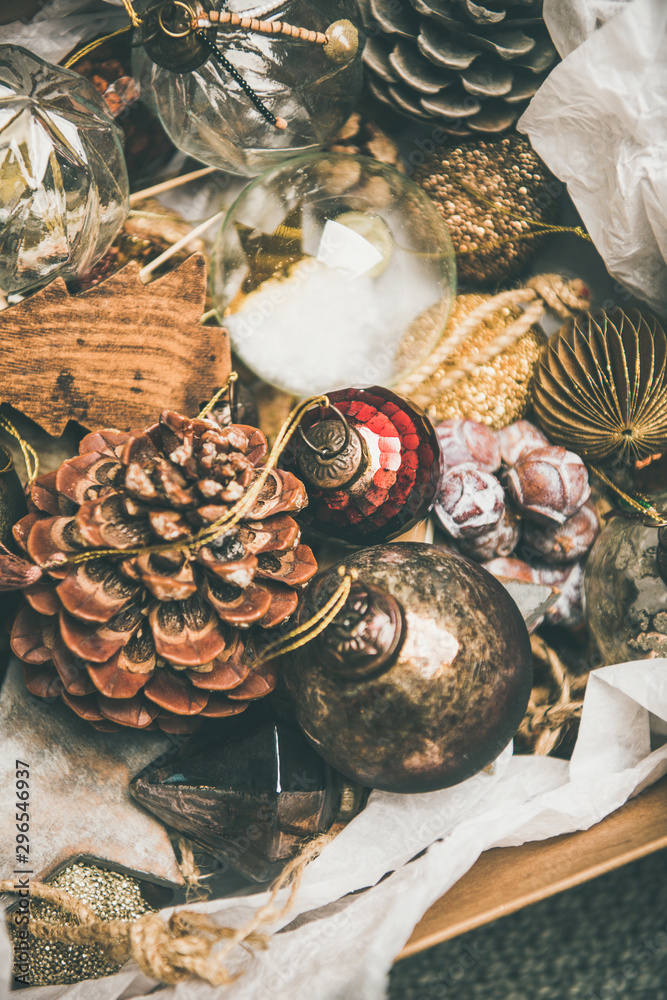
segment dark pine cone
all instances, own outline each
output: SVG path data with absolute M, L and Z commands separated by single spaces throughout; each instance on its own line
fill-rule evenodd
M 22 566 L 25 602 L 17 616 L 11 638 L 12 651 L 23 661 L 28 690 L 41 697 L 59 695 L 77 714 L 104 732 L 126 726 L 182 733 L 194 731 L 201 719 L 237 714 L 275 687 L 275 673 L 256 659 L 265 630 L 281 624 L 297 609 L 297 590 L 315 574 L 317 566 L 310 548 L 300 544 L 300 529 L 288 512 L 299 511 L 307 502 L 305 487 L 294 475 L 272 470 L 250 512 L 237 524 L 196 550 L 176 547 L 160 553 L 122 556 L 125 549 L 191 541 L 193 533 L 213 524 L 239 500 L 257 477 L 268 446 L 261 431 L 241 424 L 222 428 L 211 420 L 191 420 L 165 410 L 158 423 L 144 431 L 125 433 L 109 430 L 89 434 L 81 441 L 80 454 L 31 484 L 29 512 L 14 528 L 15 538 L 33 562 L 0 556 L 0 589 L 14 586 Z M 89 549 L 112 549 L 113 554 L 72 565 L 64 559 Z
M 363 58 L 370 88 L 377 99 L 409 117 L 438 123 L 444 131 L 461 136 L 476 133 L 496 133 L 512 127 L 558 58 L 542 17 L 542 0 L 397 0 L 361 0 L 368 38 Z

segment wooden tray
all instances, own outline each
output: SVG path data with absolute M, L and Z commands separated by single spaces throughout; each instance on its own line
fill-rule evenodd
M 397 959 L 404 958 L 478 927 L 521 908 L 596 877 L 667 846 L 667 776 L 589 830 L 510 848 L 497 848 L 485 852 L 471 869 L 437 902 L 426 913 Z

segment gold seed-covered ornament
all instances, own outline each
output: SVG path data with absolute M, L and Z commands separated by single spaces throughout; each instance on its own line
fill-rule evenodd
M 414 178 L 432 199 L 448 226 L 456 254 L 458 281 L 474 284 L 501 282 L 518 273 L 534 254 L 539 242 L 537 236 L 528 235 L 554 223 L 558 215 L 557 200 L 559 185 L 524 137 L 514 133 L 495 139 L 470 139 L 451 146 L 437 148 L 415 171 Z
M 73 897 L 93 910 L 99 920 L 131 921 L 154 909 L 143 895 L 140 881 L 126 874 L 107 870 L 86 862 L 76 862 L 61 870 L 49 883 L 52 888 Z M 85 980 L 102 978 L 118 971 L 123 963 L 112 963 L 99 945 L 81 945 L 49 940 L 47 936 L 33 936 L 30 943 L 28 981 L 31 986 L 70 984 Z M 31 902 L 31 917 L 58 926 L 76 922 L 73 917 L 55 902 L 33 898 Z M 15 948 L 20 944 L 19 926 L 11 921 L 10 932 Z
M 600 310 L 566 324 L 544 349 L 534 380 L 534 409 L 540 424 L 553 442 L 571 449 L 593 464 L 643 459 L 667 449 L 667 336 L 653 315 L 633 310 L 625 312 L 617 308 L 607 312 Z

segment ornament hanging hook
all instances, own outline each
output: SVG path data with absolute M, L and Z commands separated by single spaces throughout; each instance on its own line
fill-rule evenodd
M 189 5 L 181 0 L 165 0 L 165 3 L 158 9 L 158 23 L 162 31 L 171 38 L 181 38 L 187 36 L 192 30 L 191 23 L 195 17 L 195 13 Z M 175 31 L 166 25 L 164 19 L 166 7 L 179 8 L 186 12 L 185 28 L 179 31 Z
M 346 418 L 339 408 L 332 404 L 329 404 L 329 409 L 333 411 L 342 424 L 345 432 L 343 443 L 335 449 L 326 446 L 318 447 L 311 442 L 306 435 L 301 424 L 298 428 L 298 432 L 303 442 L 309 450 L 319 457 L 328 461 L 335 459 L 345 452 L 349 447 L 351 435 L 351 431 L 350 426 Z

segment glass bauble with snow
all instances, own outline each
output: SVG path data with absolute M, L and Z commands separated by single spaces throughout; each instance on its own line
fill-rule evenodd
M 240 359 L 260 378 L 298 397 L 349 386 L 394 385 L 425 360 L 443 333 L 455 295 L 455 261 L 448 230 L 430 200 L 403 174 L 370 158 L 341 154 L 310 154 L 271 170 L 247 187 L 229 211 L 217 240 L 213 265 L 214 300 L 221 321 L 229 331 L 233 348 Z

